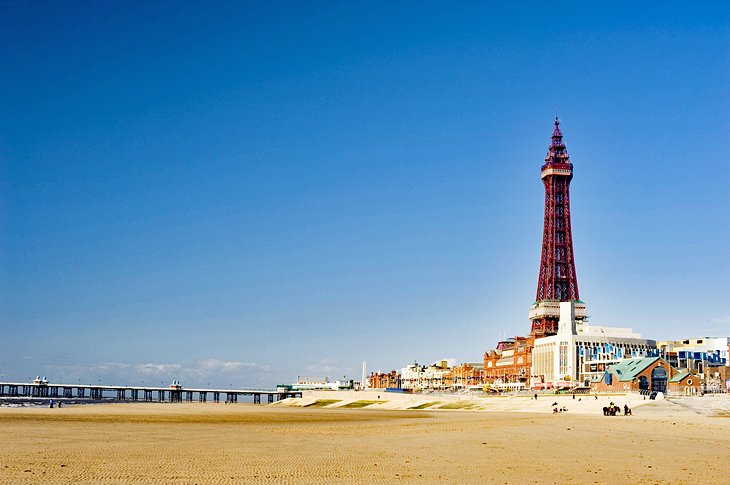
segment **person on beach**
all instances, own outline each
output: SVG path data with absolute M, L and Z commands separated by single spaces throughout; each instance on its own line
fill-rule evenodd
M 603 409 L 604 416 L 615 416 L 616 414 L 616 408 L 613 403 L 609 403 L 611 404 L 609 406 L 605 406 Z

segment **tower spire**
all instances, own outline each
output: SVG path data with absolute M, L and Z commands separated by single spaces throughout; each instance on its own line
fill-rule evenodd
M 555 126 L 552 135 L 552 140 L 545 158 L 545 163 L 569 163 L 569 156 L 565 145 L 563 141 L 563 136 L 559 126 L 560 122 L 557 116 L 554 122 Z

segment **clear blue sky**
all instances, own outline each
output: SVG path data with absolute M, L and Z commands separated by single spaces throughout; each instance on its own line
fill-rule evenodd
M 539 174 L 557 111 L 575 169 L 572 191 L 573 227 L 579 288 L 595 325 L 630 326 L 650 339 L 730 334 L 730 19 L 728 2 L 664 2 L 583 8 L 584 2 L 399 3 L 305 2 L 251 4 L 196 2 L 3 2 L 0 8 L 0 304 L 1 378 L 22 379 L 41 374 L 57 379 L 125 383 L 183 380 L 183 384 L 271 385 L 304 375 L 357 376 L 363 359 L 375 371 L 447 357 L 478 362 L 499 337 L 528 333 L 527 313 L 535 295 L 542 224 L 543 189 Z

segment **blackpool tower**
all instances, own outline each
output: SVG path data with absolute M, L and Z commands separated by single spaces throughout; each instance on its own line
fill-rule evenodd
M 585 319 L 585 304 L 579 300 L 579 296 L 574 259 L 570 212 L 570 197 L 569 188 L 573 175 L 573 165 L 570 161 L 559 125 L 557 117 L 550 146 L 541 170 L 541 176 L 545 189 L 544 224 L 540 264 L 536 300 L 530 311 L 531 335 L 539 337 L 557 334 L 559 315 L 559 302 L 575 301 L 576 319 Z

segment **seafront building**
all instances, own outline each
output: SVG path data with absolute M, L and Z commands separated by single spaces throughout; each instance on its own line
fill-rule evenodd
M 367 387 L 374 389 L 384 389 L 388 388 L 399 389 L 401 388 L 401 375 L 397 371 L 393 370 L 389 372 L 383 372 L 379 371 L 371 373 L 368 379 Z
M 412 392 L 451 391 L 466 390 L 472 388 L 482 388 L 484 383 L 484 375 L 481 363 L 463 363 L 455 366 L 451 359 L 443 359 L 429 365 L 423 365 L 415 362 L 406 366 L 399 371 L 393 370 L 389 372 L 375 372 L 371 373 L 368 384 L 370 388 L 391 388 L 407 390 Z
M 465 390 L 483 388 L 484 382 L 484 369 L 482 361 L 478 363 L 474 362 L 472 363 L 463 363 L 453 367 L 452 369 L 453 379 L 453 390 Z
M 703 376 L 706 372 L 711 373 L 712 369 L 728 366 L 728 356 L 730 352 L 730 337 L 701 337 L 675 341 L 662 341 L 657 344 L 662 353 L 670 364 L 677 368 L 693 371 Z
M 284 389 L 296 391 L 313 390 L 349 390 L 355 388 L 355 381 L 351 380 L 340 380 L 330 381 L 328 377 L 298 376 L 296 384 L 281 384 L 277 387 Z
M 633 359 L 625 359 L 618 363 L 612 365 L 600 376 L 595 376 L 591 381 L 591 390 L 596 391 L 612 392 L 645 391 L 666 392 L 669 380 L 680 372 L 673 368 L 661 357 L 645 357 Z
M 703 384 L 703 390 L 707 392 L 725 392 L 730 391 L 730 337 L 699 337 L 685 339 L 677 341 L 664 341 L 657 344 L 662 354 L 671 365 L 686 372 L 698 375 Z M 670 381 L 670 391 L 672 389 Z
M 485 352 L 484 357 L 484 377 L 486 382 L 507 388 L 527 385 L 532 369 L 532 353 L 535 340 L 533 335 L 525 337 L 518 336 L 500 341 L 495 349 Z
M 401 370 L 401 388 L 416 391 L 432 390 L 439 391 L 448 390 L 452 388 L 454 380 L 450 363 L 446 358 L 429 365 L 420 365 L 416 363 L 410 364 Z
M 602 376 L 611 365 L 617 364 L 623 360 L 644 357 L 658 357 L 659 353 L 653 340 L 643 339 L 629 328 L 612 328 L 591 326 L 584 320 L 576 320 L 574 302 L 561 302 L 560 307 L 559 331 L 556 335 L 535 339 L 534 347 L 532 351 L 532 372 L 530 384 L 533 389 L 574 387 L 578 386 L 589 387 L 591 381 Z

